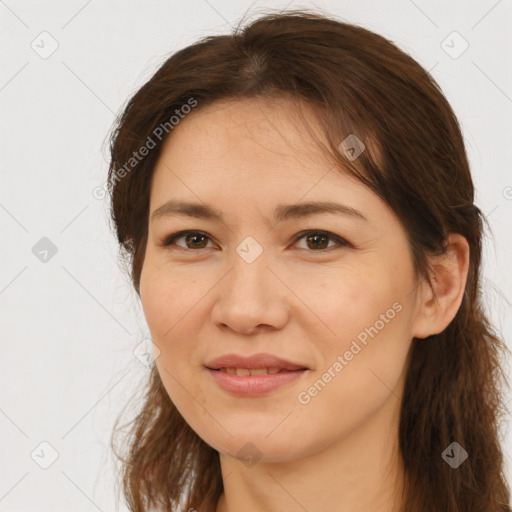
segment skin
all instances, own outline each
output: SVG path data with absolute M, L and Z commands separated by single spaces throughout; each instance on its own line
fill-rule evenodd
M 286 99 L 226 101 L 191 112 L 176 126 L 164 145 L 153 175 L 150 200 L 150 214 L 170 199 L 204 202 L 223 212 L 224 222 L 175 216 L 149 221 L 148 239 L 140 286 L 140 297 L 153 341 L 161 351 L 155 363 L 169 396 L 192 429 L 219 452 L 225 489 L 216 512 L 294 511 L 396 511 L 404 473 L 397 445 L 399 416 L 407 359 L 414 337 L 423 338 L 443 330 L 454 317 L 461 302 L 467 274 L 469 251 L 465 238 L 452 233 L 446 255 L 433 259 L 435 292 L 414 274 L 410 249 L 403 226 L 385 202 L 359 182 L 335 168 L 290 113 L 293 107 Z M 311 368 L 301 378 L 277 390 L 260 397 L 236 397 L 220 389 L 203 365 L 211 359 L 230 352 L 247 355 L 265 351 Z M 355 356 L 305 405 L 297 400 L 347 351 L 360 332 L 373 325 L 397 302 L 402 307 Z M 294 204 L 306 201 L 335 201 L 359 210 L 368 220 L 328 213 L 270 223 L 274 207 L 281 203 Z M 320 239 L 321 248 L 304 238 L 294 242 L 295 234 L 307 229 L 329 231 L 349 241 L 353 246 L 338 246 L 334 239 Z M 248 235 L 254 238 L 264 251 L 249 265 L 235 250 Z M 209 238 L 179 238 L 172 247 L 160 245 L 172 234 L 185 229 L 200 230 Z M 248 465 L 236 454 L 250 441 L 256 464 Z

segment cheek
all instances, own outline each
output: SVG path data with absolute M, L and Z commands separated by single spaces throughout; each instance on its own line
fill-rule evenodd
M 154 337 L 165 343 L 167 339 L 172 339 L 176 330 L 180 328 L 180 324 L 187 322 L 186 318 L 201 296 L 201 290 L 198 290 L 196 284 L 193 280 L 180 278 L 180 272 L 154 264 L 149 257 L 142 270 L 140 282 L 140 297 L 147 323 Z
M 145 318 L 153 341 L 161 352 L 155 362 L 162 380 L 172 400 L 179 391 L 179 383 L 183 381 L 182 370 L 190 365 L 191 355 L 195 347 L 195 335 L 190 330 L 195 305 L 199 299 L 193 291 L 194 287 L 185 287 L 182 282 L 177 282 L 172 272 L 164 272 L 148 265 L 141 274 L 140 289 L 140 295 Z
M 408 317 L 412 308 L 405 303 L 400 289 L 387 288 L 379 289 L 374 286 L 364 289 L 345 291 L 337 295 L 337 301 L 331 300 L 329 310 L 324 309 L 336 336 L 317 338 L 322 363 L 301 390 L 300 400 L 301 426 L 322 418 L 322 424 L 317 427 L 322 433 L 322 439 L 329 439 L 333 436 L 344 436 L 360 426 L 379 411 L 387 402 L 398 415 L 403 372 L 411 342 Z M 297 435 L 298 431 L 289 434 Z
M 326 371 L 330 368 L 337 375 L 343 374 L 343 378 L 335 377 L 338 382 L 343 381 L 350 387 L 371 386 L 372 381 L 379 382 L 378 386 L 394 387 L 402 371 L 411 342 L 410 317 L 414 309 L 410 292 L 413 282 L 408 280 L 408 275 L 404 271 L 399 279 L 393 279 L 389 273 L 372 273 L 368 272 L 322 285 L 314 306 L 330 334 L 314 338 L 322 360 L 320 371 Z M 343 367 L 337 364 L 337 372 L 332 368 L 337 360 Z
M 360 333 L 380 319 L 380 315 L 391 309 L 389 316 L 395 316 L 391 306 L 402 296 L 402 285 L 391 282 L 386 273 L 375 272 L 371 269 L 360 271 L 346 269 L 315 280 L 313 289 L 310 281 L 298 281 L 298 285 L 294 290 L 304 301 L 324 326 L 315 338 L 315 342 L 322 343 L 319 347 L 322 351 L 331 348 L 342 350 Z M 305 318 L 313 318 L 309 313 Z
M 195 297 L 194 286 L 184 287 L 183 281 L 177 282 L 172 272 L 164 272 L 148 265 L 141 274 L 140 291 L 141 300 L 147 324 L 151 333 L 152 341 L 158 346 L 160 353 L 155 362 L 156 367 L 168 396 L 189 425 L 196 431 L 202 431 L 201 427 L 210 423 L 211 419 L 206 415 L 204 406 L 199 406 L 207 401 L 203 391 L 190 377 L 191 356 L 195 348 L 194 338 L 195 334 L 190 330 L 194 312 L 193 307 L 200 299 Z M 207 438 L 210 429 L 203 432 L 203 439 L 210 443 L 215 440 Z

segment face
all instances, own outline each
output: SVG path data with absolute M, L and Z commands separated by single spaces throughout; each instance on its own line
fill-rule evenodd
M 222 102 L 191 113 L 176 126 L 164 146 L 154 172 L 151 189 L 147 247 L 140 282 L 140 297 L 153 342 L 161 350 L 155 364 L 170 398 L 191 428 L 220 453 L 240 457 L 253 449 L 265 461 L 285 461 L 305 456 L 340 442 L 378 417 L 391 402 L 398 404 L 418 306 L 417 283 L 405 230 L 385 202 L 363 185 L 333 166 L 291 114 L 291 104 L 283 100 Z M 209 206 L 220 218 L 174 212 L 168 201 L 197 203 Z M 337 211 L 301 206 L 315 202 L 342 205 Z M 218 357 L 235 354 L 243 359 L 213 363 Z M 259 357 L 247 362 L 243 358 L 263 354 L 295 364 Z

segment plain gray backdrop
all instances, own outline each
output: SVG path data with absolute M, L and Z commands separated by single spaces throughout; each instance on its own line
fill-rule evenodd
M 477 203 L 489 220 L 494 236 L 486 240 L 484 254 L 486 308 L 509 345 L 512 338 L 511 289 L 512 149 L 512 69 L 510 65 L 512 1 L 343 0 L 318 2 L 250 2 L 245 0 L 131 1 L 74 0 L 65 2 L 0 0 L 1 77 L 0 84 L 2 157 L 1 162 L 0 214 L 3 248 L 0 269 L 0 315 L 3 337 L 0 364 L 0 470 L 0 510 L 22 512 L 115 511 L 114 470 L 109 444 L 113 422 L 127 399 L 142 381 L 149 370 L 137 356 L 137 349 L 149 333 L 136 295 L 118 264 L 118 247 L 109 226 L 107 198 L 100 198 L 107 171 L 106 137 L 117 112 L 170 54 L 206 35 L 227 33 L 249 7 L 250 19 L 267 8 L 319 8 L 388 37 L 432 73 L 457 114 L 462 127 L 477 192 Z M 509 415 L 502 429 L 510 483 L 512 440 Z M 126 510 L 121 499 L 118 510 Z

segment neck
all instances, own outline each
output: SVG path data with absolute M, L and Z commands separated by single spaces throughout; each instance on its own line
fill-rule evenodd
M 251 467 L 247 467 L 237 459 L 221 454 L 220 459 L 224 488 L 215 512 L 233 512 L 242 510 L 246 512 L 300 512 L 321 510 L 325 512 L 398 512 L 404 474 L 403 466 L 398 447 L 398 435 L 400 400 L 392 393 L 385 405 L 363 424 L 335 444 L 330 444 L 322 450 L 291 460 L 269 463 L 259 462 Z

